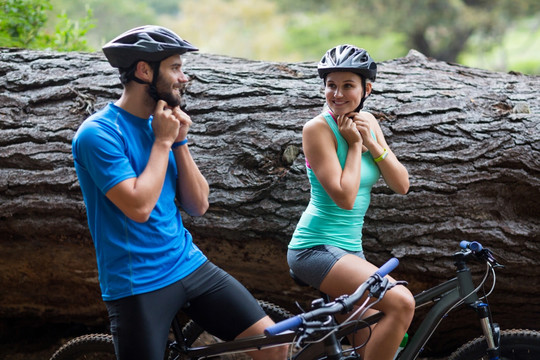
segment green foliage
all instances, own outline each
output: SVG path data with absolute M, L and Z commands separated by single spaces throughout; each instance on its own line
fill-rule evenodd
M 485 38 L 477 34 L 469 39 L 465 50 L 458 58 L 459 62 L 468 66 L 484 68 L 500 71 L 515 71 L 530 74 L 540 74 L 540 19 L 532 17 L 523 19 L 508 29 L 496 46 L 486 44 Z
M 86 17 L 80 21 L 76 21 L 70 20 L 64 12 L 57 16 L 59 20 L 55 27 L 55 31 L 51 33 L 47 31 L 45 27 L 49 17 L 47 13 L 53 9 L 49 0 L 4 0 L 5 2 L 1 5 L 0 24 L 0 40 L 3 46 L 40 49 L 53 49 L 61 51 L 86 51 L 91 49 L 87 44 L 84 37 L 89 29 L 93 26 L 92 21 L 92 12 L 88 7 Z
M 79 21 L 73 21 L 69 19 L 65 11 L 58 15 L 59 22 L 56 24 L 55 29 L 54 36 L 51 40 L 54 45 L 53 48 L 60 51 L 87 51 L 91 49 L 87 43 L 85 36 L 89 30 L 93 27 L 92 12 L 91 8 L 87 8 L 87 13 L 86 17 Z
M 319 60 L 324 53 L 330 48 L 341 43 L 351 43 L 362 47 L 362 39 L 353 35 L 348 35 L 347 29 L 350 29 L 351 25 L 348 21 L 333 22 L 333 16 L 328 13 L 299 13 L 290 17 L 287 28 L 286 47 L 286 52 L 295 53 L 305 58 L 315 60 Z
M 317 61 L 327 49 L 342 43 L 350 43 L 366 48 L 377 61 L 403 56 L 412 48 L 434 58 L 451 62 L 459 61 L 467 65 L 505 71 L 509 69 L 529 73 L 539 73 L 538 28 L 540 24 L 540 0 L 364 0 L 360 1 L 340 0 L 169 0 L 0 0 L 0 46 L 11 46 L 81 51 L 100 48 L 106 42 L 128 29 L 145 24 L 157 24 L 169 27 L 197 46 L 204 52 L 261 60 L 284 61 Z M 527 17 L 529 28 L 524 30 L 516 27 Z
M 199 47 L 201 51 L 232 56 L 261 60 L 288 61 L 318 61 L 327 49 L 342 43 L 349 43 L 365 47 L 375 58 L 382 60 L 405 55 L 408 50 L 404 45 L 404 36 L 391 32 L 375 36 L 367 33 L 353 32 L 349 29 L 357 27 L 358 19 L 348 18 L 337 18 L 333 12 L 312 12 L 300 11 L 285 13 L 276 1 L 266 0 L 183 0 L 180 13 L 174 16 L 161 16 L 160 24 L 167 26 Z M 344 6 L 340 10 L 346 12 L 351 8 Z M 299 5 L 291 2 L 288 6 Z
M 145 0 L 87 0 L 83 1 L 63 0 L 50 0 L 54 9 L 62 9 L 66 14 L 68 18 L 80 18 L 86 15 L 87 9 L 91 7 L 95 26 L 87 32 L 86 39 L 91 46 L 98 49 L 107 42 L 128 29 L 138 26 L 148 24 L 153 24 L 158 22 L 157 16 L 153 8 L 150 7 Z
M 285 41 L 285 53 L 296 54 L 302 59 L 319 60 L 328 49 L 340 44 L 352 44 L 367 49 L 370 54 L 378 61 L 404 56 L 408 50 L 404 45 L 405 39 L 402 34 L 390 32 L 383 34 L 377 34 L 374 35 L 351 32 L 350 29 L 356 26 L 357 20 L 352 18 L 336 21 L 335 16 L 329 13 L 309 14 L 303 13 L 289 18 L 289 23 L 287 27 Z
M 156 14 L 176 14 L 180 11 L 179 6 L 180 0 L 147 0 L 147 2 L 152 9 L 154 10 Z
M 536 0 L 419 0 L 412 1 L 393 0 L 364 0 L 360 2 L 351 2 L 358 10 L 342 14 L 346 17 L 355 14 L 367 14 L 361 18 L 363 30 L 372 33 L 376 31 L 385 33 L 389 31 L 405 33 L 407 47 L 416 49 L 428 56 L 447 61 L 454 62 L 463 51 L 469 39 L 474 36 L 478 36 L 483 39 L 484 47 L 488 49 L 498 45 L 509 27 L 518 19 L 540 13 L 540 3 Z
M 46 11 L 51 9 L 50 3 L 46 0 L 42 1 L 38 0 L 6 0 L 0 5 L 1 9 L 0 20 L 0 39 L 3 46 L 14 47 L 29 47 L 34 43 L 39 43 L 44 35 L 39 33 L 47 21 L 47 16 Z
M 279 13 L 276 4 L 269 0 L 257 0 L 255 7 L 252 0 L 183 0 L 180 13 L 175 16 L 161 16 L 160 24 L 168 27 L 175 31 L 182 37 L 191 42 L 203 52 L 253 59 L 265 60 L 278 59 L 283 61 L 299 59 L 286 58 L 288 54 L 284 51 L 283 39 L 285 35 L 285 16 Z

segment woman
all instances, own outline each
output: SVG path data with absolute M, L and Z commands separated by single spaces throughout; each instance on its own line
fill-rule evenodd
M 376 77 L 377 66 L 366 51 L 351 45 L 341 45 L 327 51 L 318 65 L 319 76 L 324 80 L 327 110 L 306 123 L 303 129 L 303 148 L 306 158 L 307 172 L 311 187 L 311 199 L 296 228 L 289 246 L 288 263 L 297 277 L 332 297 L 353 293 L 368 277 L 376 271 L 377 267 L 365 260 L 362 247 L 362 230 L 364 216 L 369 206 L 371 189 L 381 174 L 389 187 L 398 194 L 406 194 L 409 187 L 408 172 L 389 148 L 378 122 L 371 113 L 361 111 L 364 101 L 372 91 L 372 83 Z M 374 327 L 368 344 L 362 349 L 363 359 L 370 360 L 392 359 L 411 322 L 414 311 L 414 300 L 410 292 L 404 286 L 398 286 L 389 291 L 374 308 L 385 313 L 384 318 Z M 363 344 L 367 335 L 365 331 L 354 336 L 354 344 Z

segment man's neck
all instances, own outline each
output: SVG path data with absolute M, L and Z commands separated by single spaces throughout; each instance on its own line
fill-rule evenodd
M 146 92 L 146 88 L 141 89 L 129 89 L 131 90 L 124 89 L 122 95 L 115 103 L 115 105 L 132 114 L 136 116 L 144 119 L 148 119 L 153 113 L 155 108 L 156 103 L 148 96 Z

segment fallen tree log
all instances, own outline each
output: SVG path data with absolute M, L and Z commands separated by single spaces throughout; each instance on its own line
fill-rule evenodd
M 495 318 L 503 328 L 540 328 L 540 305 L 532 301 L 540 281 L 538 259 L 540 255 L 540 77 L 511 73 L 495 73 L 432 60 L 412 50 L 407 57 L 381 63 L 379 76 L 365 107 L 379 119 L 392 149 L 409 170 L 412 183 L 408 196 L 393 195 L 382 182 L 376 184 L 364 231 L 367 258 L 379 265 L 392 255 L 402 260 L 394 276 L 408 280 L 414 293 L 454 276 L 451 256 L 461 239 L 480 241 L 499 255 L 506 268 L 499 273 L 497 288 L 491 298 Z M 61 53 L 0 48 L 0 247 L 3 259 L 0 265 L 0 332 L 4 338 L 17 324 L 60 322 L 106 323 L 106 314 L 100 298 L 92 244 L 87 227 L 84 206 L 72 162 L 71 140 L 80 123 L 91 113 L 119 96 L 122 90 L 116 74 L 100 53 Z M 322 88 L 313 63 L 270 63 L 203 54 L 188 54 L 185 68 L 191 80 L 185 91 L 185 108 L 194 121 L 189 137 L 191 152 L 211 185 L 210 208 L 205 217 L 183 219 L 209 257 L 241 280 L 256 296 L 279 303 L 295 312 L 294 299 L 305 305 L 318 293 L 299 288 L 289 279 L 285 255 L 287 242 L 310 196 L 301 147 L 301 126 L 320 111 L 323 103 Z M 457 317 L 449 317 L 426 350 L 443 353 L 470 336 L 479 334 L 476 323 L 464 321 L 460 310 Z

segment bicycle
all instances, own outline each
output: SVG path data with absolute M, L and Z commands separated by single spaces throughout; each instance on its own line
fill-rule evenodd
M 512 359 L 527 360 L 540 359 L 540 332 L 526 329 L 501 330 L 497 323 L 493 322 L 488 303 L 482 301 L 492 293 L 496 283 L 495 269 L 504 267 L 495 260 L 494 253 L 477 242 L 462 241 L 459 246 L 463 249 L 453 255 L 457 273 L 456 277 L 415 295 L 416 309 L 432 303 L 434 305 L 425 316 L 410 340 L 395 358 L 401 360 L 415 360 L 442 320 L 450 311 L 463 304 L 468 306 L 477 313 L 482 330 L 483 335 L 463 345 L 451 354 L 448 360 L 463 360 L 484 359 L 495 360 Z M 384 285 L 384 280 L 375 280 L 371 278 L 353 294 L 343 299 L 336 299 L 333 304 L 326 304 L 322 307 L 286 320 L 267 330 L 268 335 L 277 334 L 286 330 L 306 331 L 311 328 L 316 330 L 320 325 L 309 324 L 313 319 L 350 311 L 358 301 L 366 289 L 375 294 L 382 293 L 395 284 Z M 336 326 L 335 336 L 325 339 L 327 349 L 338 349 L 333 356 L 321 357 L 322 349 L 314 350 L 310 347 L 305 347 L 301 351 L 309 351 L 310 355 L 304 359 L 358 359 L 355 354 L 344 357 L 340 354 L 336 339 L 341 339 L 363 327 L 374 325 L 384 315 L 380 312 L 363 320 L 363 326 L 354 321 Z M 467 265 L 470 260 L 476 260 L 486 264 L 486 272 L 479 285 L 475 287 L 471 272 Z M 480 298 L 479 292 L 486 282 L 490 274 L 493 275 L 493 283 L 489 292 Z M 366 286 L 371 280 L 374 285 Z
M 334 314 L 350 312 L 366 292 L 371 302 L 365 301 L 357 311 L 364 311 L 382 299 L 389 289 L 404 282 L 390 282 L 385 276 L 397 266 L 398 260 L 394 258 L 386 263 L 351 295 L 344 295 L 330 302 L 319 299 L 313 301 L 311 310 L 291 317 L 286 313 L 279 312 L 280 316 L 288 318 L 267 329 L 263 335 L 226 342 L 199 343 L 204 331 L 190 320 L 182 329 L 179 322 L 173 322 L 174 340 L 170 343 L 167 356 L 170 360 L 215 358 L 219 356 L 263 348 L 264 347 L 291 344 L 289 360 L 313 360 L 317 359 L 340 360 L 361 359 L 355 351 L 366 344 L 350 344 L 345 347 L 342 343 L 347 336 L 361 329 L 375 324 L 385 315 L 380 312 L 362 320 L 351 317 L 349 321 L 337 324 L 333 318 Z M 413 360 L 417 358 L 445 315 L 457 307 L 464 304 L 478 313 L 483 335 L 463 345 L 450 355 L 449 360 L 463 360 L 486 359 L 492 360 L 515 359 L 524 360 L 540 359 L 540 332 L 522 329 L 502 330 L 493 322 L 488 304 L 484 301 L 494 289 L 496 280 L 495 270 L 502 266 L 496 261 L 492 252 L 477 242 L 462 241 L 460 245 L 462 249 L 453 255 L 458 276 L 415 295 L 416 307 L 422 307 L 429 304 L 433 305 L 401 352 L 396 355 L 398 360 Z M 475 287 L 472 275 L 467 263 L 473 259 L 486 264 L 486 272 L 479 285 Z M 75 338 L 65 345 L 54 354 L 51 360 L 64 360 L 77 358 L 62 356 L 62 349 L 81 347 Z M 490 291 L 481 297 L 480 290 L 487 281 L 489 275 L 493 275 L 493 282 Z M 103 345 L 106 341 L 110 349 L 112 342 L 110 335 L 101 335 L 101 339 L 91 343 Z M 91 346 L 87 345 L 85 355 L 91 350 Z

